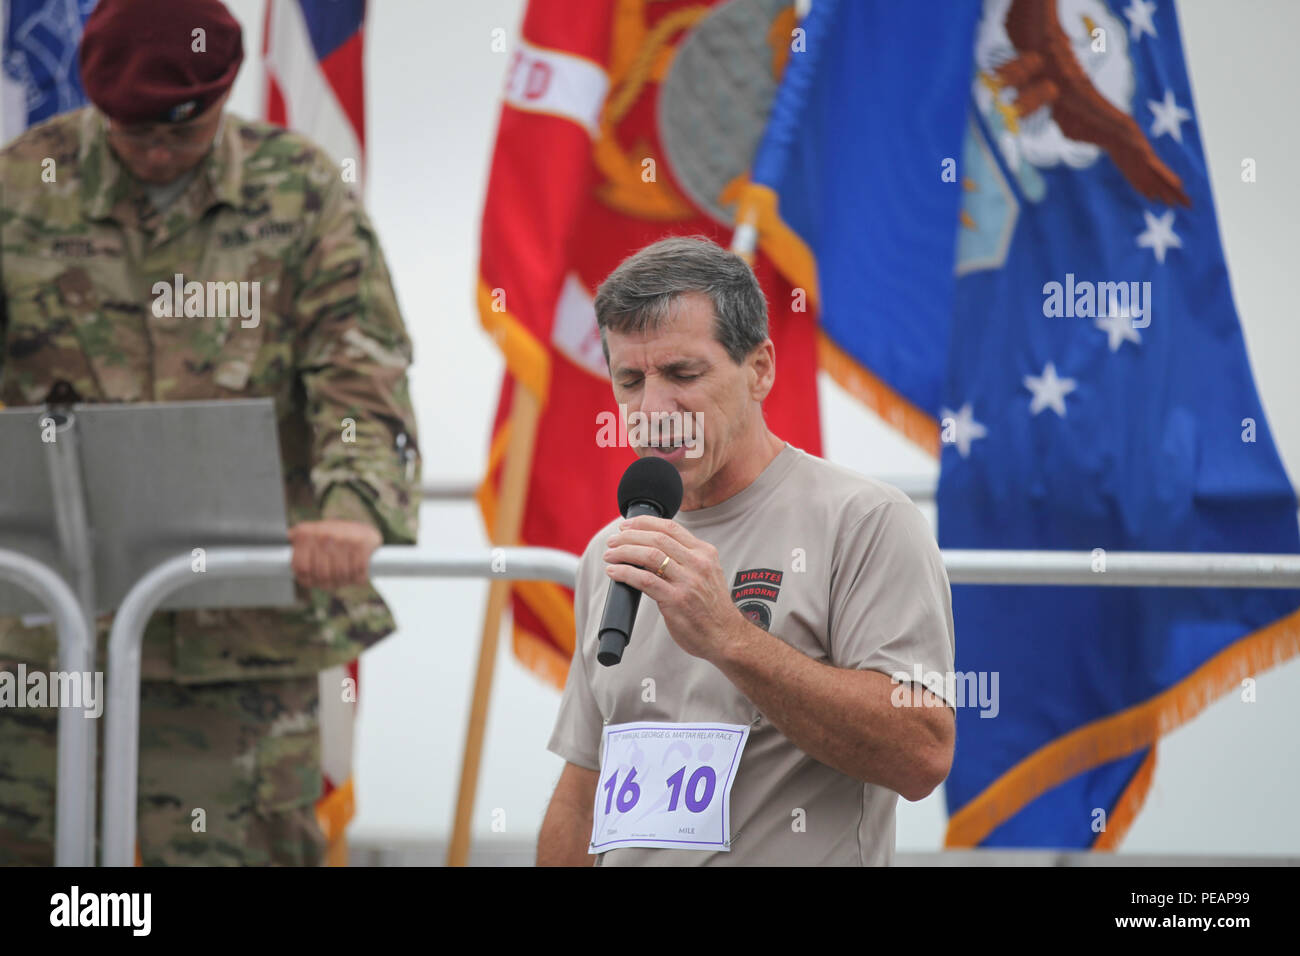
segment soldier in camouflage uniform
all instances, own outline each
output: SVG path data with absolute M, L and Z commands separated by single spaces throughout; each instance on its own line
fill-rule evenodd
M 144 864 L 319 864 L 326 848 L 313 808 L 321 792 L 318 672 L 349 661 L 395 628 L 388 609 L 367 580 L 368 557 L 380 543 L 413 544 L 416 536 L 419 460 L 406 376 L 412 351 L 373 227 L 334 163 L 302 136 L 222 112 L 243 53 L 239 27 L 218 0 L 101 0 L 86 26 L 81 55 L 83 82 L 93 104 L 33 127 L 0 153 L 0 402 L 11 407 L 58 401 L 125 402 L 271 397 L 275 403 L 299 603 L 291 610 L 252 609 L 157 613 L 149 623 L 143 650 L 138 844 Z M 0 709 L 0 864 L 52 862 L 56 734 L 54 709 Z M 173 284 L 178 273 L 184 281 L 258 283 L 261 313 L 255 324 L 230 314 L 194 316 L 160 307 L 155 283 Z M 0 668 L 58 666 L 52 630 L 0 620 Z M 194 53 L 194 30 L 205 29 L 205 51 Z M 99 662 L 104 660 L 107 618 L 100 622 Z

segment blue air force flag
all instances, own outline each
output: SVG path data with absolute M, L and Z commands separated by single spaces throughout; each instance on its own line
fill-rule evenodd
M 1300 552 L 1295 501 L 1255 388 L 1228 280 L 1175 12 L 1169 0 L 988 0 L 936 15 L 921 4 L 817 2 L 806 21 L 808 53 L 791 58 L 753 174 L 760 236 L 816 291 L 824 330 L 858 367 L 886 420 L 928 419 L 940 449 L 939 536 L 945 547 L 1091 551 L 1099 580 L 1111 551 Z M 1266 590 L 958 585 L 953 587 L 957 670 L 999 688 L 997 707 L 958 707 L 956 758 L 946 788 L 951 846 L 1115 847 L 1143 802 L 1158 738 L 1251 675 L 1300 652 L 1300 592 Z M 909 64 L 905 88 L 891 67 Z
M 989 0 L 975 32 L 971 117 L 963 153 L 964 213 L 958 241 L 956 305 L 942 421 L 948 425 L 938 498 L 941 541 L 946 546 L 1089 550 L 1101 576 L 1107 551 L 1295 552 L 1300 549 L 1294 492 L 1284 472 L 1254 385 L 1230 289 L 1173 3 L 1136 0 L 1117 13 L 1100 0 Z M 998 846 L 1113 847 L 1141 805 L 1158 737 L 1255 672 L 1297 652 L 1296 592 L 1189 589 L 957 587 L 953 607 L 960 624 L 958 670 L 1001 672 L 1001 716 L 990 722 L 968 707 L 957 715 L 961 750 L 947 785 L 951 844 Z

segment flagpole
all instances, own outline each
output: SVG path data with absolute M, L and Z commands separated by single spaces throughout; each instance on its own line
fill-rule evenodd
M 501 619 L 511 591 L 511 582 L 497 578 L 490 583 L 464 749 L 455 819 L 447 859 L 447 866 L 466 866 L 468 859 L 472 818 L 498 646 Z M 509 440 L 502 468 L 502 476 L 492 536 L 494 546 L 516 545 L 519 539 L 535 440 L 541 409 L 538 397 L 516 380 L 513 390 Z

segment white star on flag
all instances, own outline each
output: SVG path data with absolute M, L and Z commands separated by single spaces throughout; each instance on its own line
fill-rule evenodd
M 1171 209 L 1159 217 L 1154 216 L 1151 212 L 1144 210 L 1143 213 L 1147 229 L 1136 238 L 1139 247 L 1152 248 L 1159 263 L 1164 264 L 1166 250 L 1171 247 L 1180 249 L 1182 245 L 1181 239 L 1173 232 L 1172 225 L 1175 214 Z
M 945 407 L 941 409 L 941 423 L 945 432 L 948 428 L 948 419 L 952 421 L 952 436 L 951 443 L 955 444 L 960 455 L 964 458 L 969 456 L 972 441 L 986 436 L 987 428 L 973 418 L 972 406 L 969 402 L 964 404 L 959 412 L 955 413 Z
M 1064 396 L 1076 389 L 1076 380 L 1068 378 L 1059 379 L 1053 363 L 1048 361 L 1045 366 L 1042 375 L 1038 377 L 1027 375 L 1023 378 L 1024 386 L 1033 393 L 1030 408 L 1031 415 L 1036 415 L 1048 406 L 1062 418 L 1066 416 Z
M 1191 112 L 1177 105 L 1172 90 L 1166 89 L 1163 102 L 1149 100 L 1148 104 L 1155 118 L 1150 131 L 1153 138 L 1168 132 L 1177 142 L 1182 143 L 1181 128 L 1181 123 L 1191 119 Z
M 1156 7 L 1155 3 L 1147 0 L 1133 0 L 1123 12 L 1130 22 L 1130 36 L 1135 42 L 1145 33 L 1157 38 L 1157 35 L 1152 18 Z
M 1109 315 L 1097 318 L 1095 322 L 1096 327 L 1108 333 L 1109 348 L 1111 352 L 1117 351 L 1125 340 L 1130 341 L 1136 344 L 1142 343 L 1140 333 L 1134 328 L 1131 316 L 1127 308 L 1117 310 L 1112 306 Z

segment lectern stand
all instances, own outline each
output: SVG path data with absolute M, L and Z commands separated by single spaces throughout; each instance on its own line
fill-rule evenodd
M 181 554 L 192 557 L 194 582 L 175 592 L 161 608 L 284 607 L 293 603 L 293 580 L 289 568 L 255 577 L 205 580 L 201 557 L 208 549 L 287 545 L 284 491 L 273 401 L 266 399 L 73 406 L 65 409 L 27 408 L 0 410 L 0 616 L 50 614 L 58 630 L 60 671 L 95 672 L 94 616 L 114 611 L 135 583 L 158 565 Z M 61 865 L 93 865 L 95 801 L 96 725 L 79 708 L 60 708 L 55 862 Z

